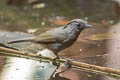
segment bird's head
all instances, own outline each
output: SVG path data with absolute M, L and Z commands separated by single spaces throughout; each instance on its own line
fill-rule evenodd
M 78 29 L 90 28 L 94 27 L 92 26 L 87 24 L 87 22 L 81 19 L 75 19 L 71 21 L 66 25 L 67 28 L 67 26 Z

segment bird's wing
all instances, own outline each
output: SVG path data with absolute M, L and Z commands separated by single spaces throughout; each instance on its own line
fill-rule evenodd
M 52 37 L 54 36 L 46 32 L 44 33 L 43 33 L 38 36 L 32 40 L 33 42 L 38 43 L 51 43 L 58 42 L 56 38 L 54 37 Z
M 61 27 L 59 28 L 57 28 L 46 32 L 41 34 L 37 37 L 33 39 L 33 42 L 40 43 L 60 43 L 64 41 L 67 37 L 65 36 L 67 36 L 63 28 Z

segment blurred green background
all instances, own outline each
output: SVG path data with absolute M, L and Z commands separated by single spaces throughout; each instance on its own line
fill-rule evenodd
M 12 31 L 26 31 L 26 29 L 32 28 L 49 27 L 53 27 L 60 26 L 65 24 L 70 20 L 77 18 L 79 18 L 87 20 L 92 24 L 96 26 L 100 26 L 103 25 L 107 26 L 115 23 L 119 20 L 120 16 L 120 9 L 117 1 L 109 0 L 68 0 L 70 1 L 66 0 L 0 0 L 0 29 L 4 29 Z

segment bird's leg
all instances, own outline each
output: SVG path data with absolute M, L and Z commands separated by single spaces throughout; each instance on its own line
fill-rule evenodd
M 71 69 L 72 66 L 69 64 L 72 60 L 73 59 L 68 59 L 67 57 L 67 61 L 63 64 L 65 65 L 67 69 L 64 70 L 59 72 L 59 74 L 65 72 L 70 69 Z
M 52 65 L 59 66 L 60 64 L 61 63 L 57 63 L 56 60 L 58 59 L 59 60 L 60 59 L 57 53 L 55 58 L 54 58 L 52 63 L 54 64 Z
M 60 59 L 58 53 L 55 53 L 56 56 L 53 60 L 53 62 L 57 60 L 58 59 L 59 60 Z
M 58 59 L 60 59 L 58 55 L 55 56 L 58 56 L 53 59 L 54 61 Z

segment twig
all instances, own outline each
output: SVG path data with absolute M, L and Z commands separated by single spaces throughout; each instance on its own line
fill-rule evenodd
M 104 67 L 93 65 L 88 64 L 81 62 L 76 61 L 72 61 L 68 63 L 73 66 L 72 67 L 72 68 L 77 69 L 84 70 L 85 71 L 89 71 L 94 73 L 98 73 L 104 75 L 112 76 L 113 77 L 120 78 L 120 70 L 110 68 Z M 49 62 L 54 60 L 50 57 L 39 56 L 33 53 L 27 53 L 19 50 L 15 50 L 3 47 L 0 47 L 0 54 L 3 55 L 14 57 L 24 58 L 28 59 L 32 59 L 38 61 L 49 61 Z M 64 59 L 60 59 L 55 61 L 57 63 L 63 64 L 68 60 Z

